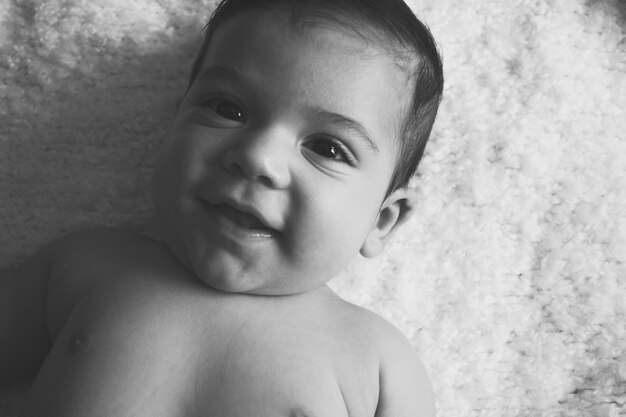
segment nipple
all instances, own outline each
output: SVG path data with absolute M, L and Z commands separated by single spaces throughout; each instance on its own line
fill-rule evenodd
M 308 417 L 308 414 L 305 413 L 302 408 L 298 407 L 298 408 L 292 410 L 290 414 L 290 417 Z
M 91 341 L 91 335 L 81 332 L 79 332 L 70 339 L 69 347 L 69 351 L 72 355 L 83 351 L 88 348 Z

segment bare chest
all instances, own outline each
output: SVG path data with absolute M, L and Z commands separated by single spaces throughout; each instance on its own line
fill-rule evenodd
M 73 394 L 92 409 L 101 409 L 103 415 L 169 416 L 194 417 L 204 416 L 235 417 L 373 416 L 377 399 L 378 385 L 376 365 L 365 354 L 315 315 L 315 303 L 302 298 L 291 304 L 242 296 L 198 292 L 196 288 L 183 283 L 179 286 L 147 280 L 103 286 L 76 305 L 58 336 L 50 359 L 66 380 L 73 381 Z

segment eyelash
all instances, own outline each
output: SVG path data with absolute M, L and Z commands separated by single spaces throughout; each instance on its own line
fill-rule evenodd
M 241 110 L 239 105 L 232 100 L 222 97 L 216 97 L 218 98 L 213 98 L 206 101 L 205 105 L 212 109 L 217 115 L 223 118 L 234 122 L 241 123 L 246 123 L 246 118 L 245 113 Z M 232 108 L 229 110 L 233 110 L 238 114 L 234 117 L 232 117 L 222 114 L 219 109 L 223 108 L 224 104 Z
M 318 137 L 309 141 L 307 147 L 320 156 L 328 160 L 342 163 L 346 163 L 352 166 L 355 164 L 356 160 L 348 148 L 343 144 L 339 141 L 333 138 L 327 137 Z M 331 156 L 324 155 L 322 152 L 316 152 L 311 145 L 320 144 L 324 144 L 324 146 L 330 146 L 334 147 L 338 152 L 336 154 L 342 158 L 340 160 L 336 159 Z
M 346 163 L 352 166 L 356 164 L 356 159 L 348 148 L 342 143 L 336 139 L 326 136 L 319 136 L 308 141 L 308 148 L 326 160 L 342 163 Z M 205 101 L 205 105 L 212 109 L 213 112 L 220 117 L 233 122 L 240 123 L 246 123 L 246 117 L 239 105 L 232 100 L 222 97 L 217 97 Z M 322 152 L 315 151 L 311 145 L 320 144 L 332 147 L 336 150 L 336 155 L 342 159 L 337 159 L 331 156 L 327 156 Z M 231 106 L 231 110 L 235 109 L 237 116 L 232 117 L 222 114 L 219 109 L 225 104 Z

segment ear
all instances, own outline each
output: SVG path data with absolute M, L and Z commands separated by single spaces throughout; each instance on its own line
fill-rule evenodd
M 377 220 L 367 236 L 365 241 L 362 246 L 360 252 L 364 257 L 373 257 L 382 252 L 386 241 L 395 229 L 409 218 L 413 211 L 417 201 L 417 193 L 413 188 L 404 187 L 395 190 L 384 201 L 378 214 Z

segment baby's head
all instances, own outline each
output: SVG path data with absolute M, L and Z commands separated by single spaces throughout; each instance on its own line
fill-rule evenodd
M 403 0 L 227 0 L 221 2 L 207 25 L 203 44 L 192 69 L 189 86 L 191 86 L 202 68 L 214 31 L 226 20 L 244 10 L 281 10 L 286 13 L 294 30 L 298 33 L 324 26 L 358 36 L 370 46 L 385 52 L 405 72 L 406 80 L 404 95 L 410 102 L 404 113 L 399 134 L 397 138 L 399 149 L 395 172 L 389 185 L 389 191 L 408 185 L 420 162 L 436 116 L 443 89 L 443 73 L 441 60 L 431 33 L 424 24 L 420 22 Z
M 443 87 L 441 63 L 431 35 L 401 0 L 226 0 L 220 5 L 209 22 L 203 46 L 194 65 L 188 89 L 180 105 L 175 122 L 164 143 L 155 170 L 154 200 L 167 244 L 184 265 L 208 285 L 223 291 L 278 295 L 302 292 L 321 286 L 342 270 L 359 251 L 365 256 L 378 255 L 391 231 L 406 219 L 414 201 L 414 193 L 407 185 L 418 164 L 435 118 Z

